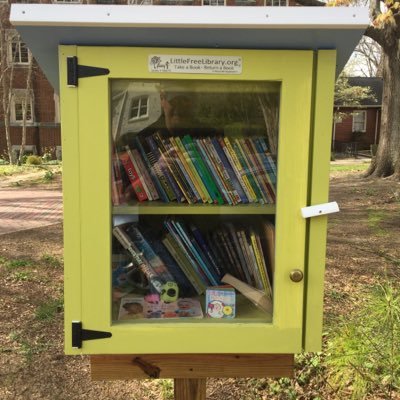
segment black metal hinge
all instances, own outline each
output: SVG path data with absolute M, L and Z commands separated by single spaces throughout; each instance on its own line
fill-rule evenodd
M 98 339 L 109 338 L 112 336 L 111 332 L 98 331 L 92 330 L 82 329 L 82 322 L 78 321 L 72 321 L 72 348 L 82 348 L 82 341 L 87 340 L 93 340 Z
M 78 63 L 78 59 L 75 55 L 67 58 L 67 85 L 70 87 L 77 87 L 79 78 L 91 77 L 95 76 L 108 75 L 110 72 L 110 70 L 106 68 L 95 67 L 91 66 L 79 65 Z

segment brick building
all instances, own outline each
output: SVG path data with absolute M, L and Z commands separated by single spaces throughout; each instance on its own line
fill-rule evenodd
M 339 104 L 334 104 L 334 110 L 347 114 L 347 117 L 343 118 L 335 123 L 333 129 L 333 149 L 337 152 L 344 152 L 362 150 L 370 149 L 371 145 L 376 145 L 379 141 L 380 125 L 382 102 L 383 81 L 382 78 L 372 77 L 350 77 L 348 80 L 350 86 L 369 87 L 375 98 L 363 99 L 358 107 L 344 107 Z
M 19 154 L 23 128 L 23 104 L 26 104 L 26 141 L 25 152 L 42 155 L 46 151 L 51 150 L 53 157 L 61 158 L 61 144 L 59 102 L 58 97 L 35 61 L 31 59 L 30 51 L 20 39 L 16 31 L 9 23 L 9 17 L 10 3 L 32 3 L 83 4 L 115 4 L 158 5 L 235 6 L 290 6 L 295 5 L 295 1 L 291 0 L 7 0 L 0 0 L 0 17 L 2 22 L 0 29 L 5 45 L 6 50 L 2 62 L 2 74 L 9 74 L 11 69 L 13 73 L 12 82 L 9 86 L 10 94 L 10 110 L 7 118 L 9 122 L 11 142 L 14 158 Z M 0 158 L 6 157 L 7 145 L 5 130 L 6 120 L 3 107 L 0 107 Z M 32 64 L 31 90 L 27 90 L 27 76 L 30 63 Z M 4 90 L 4 86 L 0 90 Z

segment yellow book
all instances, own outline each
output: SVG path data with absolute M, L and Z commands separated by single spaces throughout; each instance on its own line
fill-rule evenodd
M 196 181 L 196 179 L 183 153 L 181 148 L 179 148 L 176 138 L 172 137 L 169 138 L 169 139 L 172 145 L 175 147 L 178 157 L 186 171 L 201 199 L 203 203 L 206 203 L 207 201 L 206 197 L 205 197 L 203 192 Z
M 194 183 L 202 198 L 204 203 L 213 203 L 213 201 L 206 188 L 202 180 L 192 162 L 189 155 L 180 138 L 179 137 L 175 137 L 175 142 L 182 153 L 194 177 L 195 178 Z
M 254 191 L 238 158 L 228 138 L 225 137 L 223 140 L 229 153 L 231 157 L 230 157 L 233 162 L 233 166 L 236 170 L 239 181 L 242 186 L 244 191 L 245 191 L 246 195 L 251 202 L 257 202 L 258 199 Z
M 257 265 L 265 291 L 269 296 L 272 296 L 271 285 L 270 287 L 269 280 L 264 265 L 265 265 L 261 248 L 258 245 L 257 238 L 255 233 L 252 229 L 250 233 L 250 238 L 252 246 L 256 259 Z

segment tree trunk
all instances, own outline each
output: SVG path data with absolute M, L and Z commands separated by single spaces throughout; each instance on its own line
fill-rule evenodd
M 383 93 L 380 137 L 376 157 L 372 160 L 371 166 L 365 175 L 375 177 L 384 177 L 393 176 L 393 178 L 400 179 L 400 88 L 400 41 L 394 40 L 391 46 L 385 46 L 383 50 Z

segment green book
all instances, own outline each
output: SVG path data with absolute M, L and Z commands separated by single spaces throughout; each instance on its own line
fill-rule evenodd
M 182 142 L 185 146 L 196 168 L 214 203 L 217 203 L 221 205 L 224 204 L 223 198 L 211 176 L 211 175 L 203 161 L 203 160 L 197 149 L 195 144 L 190 136 L 188 134 L 182 138 Z

